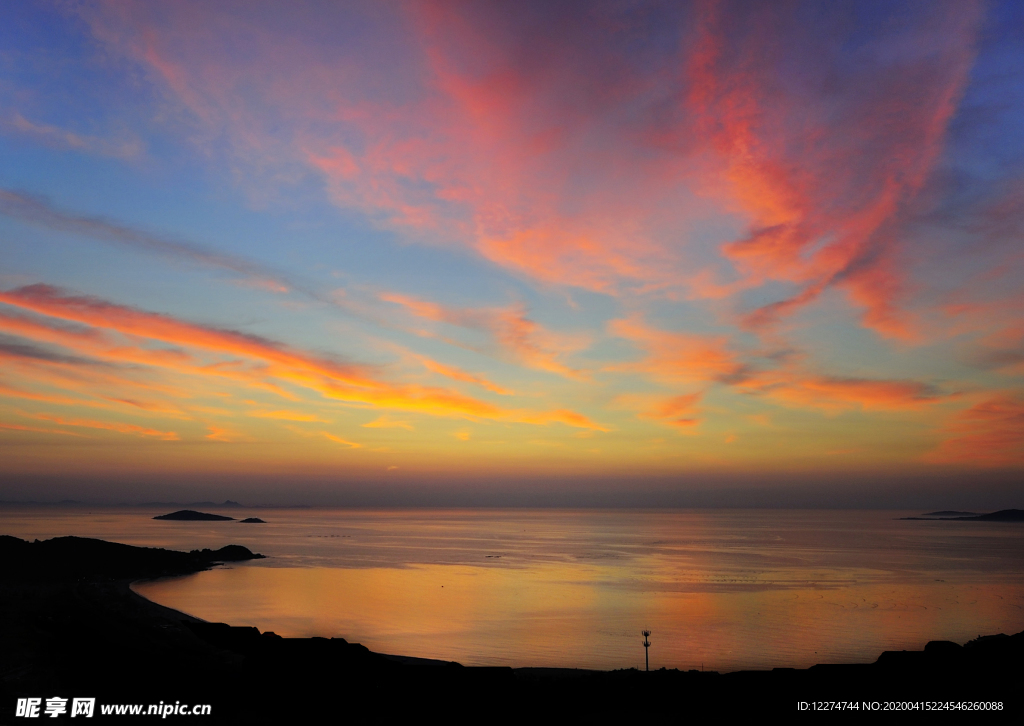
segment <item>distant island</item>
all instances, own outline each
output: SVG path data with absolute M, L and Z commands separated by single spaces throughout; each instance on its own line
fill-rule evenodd
M 1010 522 L 1024 522 L 1024 510 L 1016 509 L 1010 509 L 1006 510 L 1002 510 L 992 513 L 979 515 L 971 517 L 960 517 L 956 519 L 983 521 Z
M 153 519 L 160 520 L 187 521 L 234 521 L 233 517 L 201 512 L 193 510 L 180 510 L 175 512 L 163 515 L 153 517 Z
M 242 523 L 266 523 L 265 521 L 257 517 L 250 517 L 239 521 Z
M 970 516 L 977 516 L 977 513 L 965 511 L 945 510 L 941 511 L 925 513 L 923 517 L 947 517 Z
M 991 513 L 977 515 L 972 513 L 950 512 L 936 512 L 917 517 L 904 517 L 900 520 L 923 521 L 976 521 L 999 522 L 1024 522 L 1024 510 L 1016 509 L 1006 509 Z M 963 515 L 966 514 L 972 516 L 938 516 L 941 515 Z

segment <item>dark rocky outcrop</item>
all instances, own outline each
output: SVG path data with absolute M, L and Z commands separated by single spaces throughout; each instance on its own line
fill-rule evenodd
M 262 559 L 263 555 L 253 553 L 240 545 L 231 545 L 215 550 L 194 550 L 188 553 L 163 549 L 139 547 L 80 537 L 61 537 L 43 541 L 29 542 L 3 534 L 0 538 L 0 576 L 4 581 L 41 580 L 50 581 L 66 579 L 97 578 L 118 579 L 122 578 L 139 579 L 189 574 L 208 568 L 216 563 Z
M 153 517 L 153 519 L 160 520 L 187 521 L 233 521 L 234 518 L 226 516 L 201 512 L 193 510 L 180 510 L 175 512 L 163 515 Z
M 265 521 L 259 518 L 255 517 L 250 517 L 240 521 L 240 523 L 266 523 Z

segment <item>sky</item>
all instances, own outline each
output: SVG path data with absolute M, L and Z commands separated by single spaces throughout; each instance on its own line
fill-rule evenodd
M 1014 506 L 1024 495 L 1024 82 L 1024 6 L 1014 2 L 288 2 L 39 2 L 0 7 L 0 500 L 148 501 L 229 496 L 251 502 L 301 503 L 925 506 L 929 502 Z

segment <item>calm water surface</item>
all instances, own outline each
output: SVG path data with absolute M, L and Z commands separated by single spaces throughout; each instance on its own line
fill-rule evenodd
M 726 670 L 810 665 L 821 662 L 871 662 L 885 649 L 920 649 L 929 639 L 967 640 L 981 634 L 1024 631 L 1024 526 L 996 523 L 897 521 L 909 512 L 857 511 L 704 510 L 677 511 L 541 510 L 368 511 L 362 510 L 225 510 L 232 516 L 261 516 L 268 524 L 155 521 L 151 510 L 11 507 L 0 511 L 0 533 L 32 539 L 74 534 L 139 545 L 186 549 L 241 544 L 269 558 L 169 580 L 135 584 L 136 591 L 150 599 L 210 621 L 253 626 L 287 636 L 341 636 L 381 652 L 456 660 L 468 665 L 554 666 L 612 668 L 643 666 L 640 629 L 652 629 L 651 666 Z

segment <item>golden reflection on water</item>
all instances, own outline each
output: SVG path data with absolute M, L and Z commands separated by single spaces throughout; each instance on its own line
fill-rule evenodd
M 527 570 L 445 565 L 419 565 L 411 567 L 354 569 L 241 567 L 209 571 L 190 577 L 135 585 L 137 591 L 150 599 L 208 620 L 254 626 L 286 636 L 340 636 L 382 652 L 458 661 L 468 665 L 491 665 L 617 668 L 642 665 L 641 626 L 654 628 L 651 667 L 705 668 L 729 671 L 746 668 L 805 667 L 821 662 L 871 662 L 884 649 L 920 648 L 930 639 L 960 640 L 1003 630 L 1010 621 L 1020 625 L 1024 591 L 1021 585 L 855 585 L 832 590 L 799 589 L 703 592 L 634 590 L 621 586 L 602 568 L 550 564 Z

